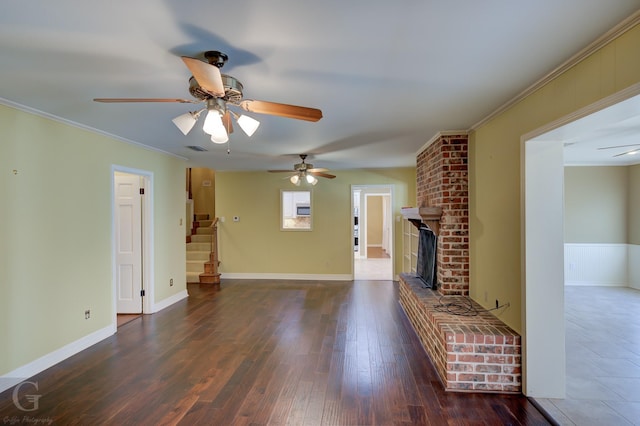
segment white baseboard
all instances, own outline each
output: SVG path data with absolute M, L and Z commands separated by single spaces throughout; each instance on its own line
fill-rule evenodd
M 153 304 L 151 313 L 155 313 L 160 311 L 174 304 L 183 299 L 188 297 L 188 293 L 186 289 L 157 303 Z
M 349 274 L 298 274 L 276 273 L 237 273 L 223 272 L 221 278 L 223 279 L 252 279 L 257 280 L 261 279 L 290 280 L 307 280 L 344 281 L 353 280 L 353 275 Z
M 62 347 L 16 369 L 0 377 L 0 392 L 10 388 L 66 359 L 113 335 L 117 329 L 116 323 L 110 325 L 81 338 Z

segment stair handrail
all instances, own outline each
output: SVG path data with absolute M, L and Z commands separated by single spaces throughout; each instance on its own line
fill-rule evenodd
M 210 253 L 211 254 L 210 259 L 213 263 L 214 273 L 217 273 L 218 263 L 219 265 L 218 252 L 217 224 L 219 219 L 216 217 L 212 222 L 210 226 L 211 230 Z

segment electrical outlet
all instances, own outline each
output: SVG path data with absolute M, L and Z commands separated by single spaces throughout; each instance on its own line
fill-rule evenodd
M 90 317 L 90 310 L 85 310 L 85 319 L 89 319 Z
M 172 286 L 173 286 L 173 279 L 172 277 L 169 281 L 169 285 Z

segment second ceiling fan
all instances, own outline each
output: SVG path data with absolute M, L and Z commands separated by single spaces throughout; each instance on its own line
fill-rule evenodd
M 167 98 L 94 98 L 95 102 L 113 103 L 152 102 L 205 104 L 202 109 L 181 115 L 173 119 L 174 123 L 185 135 L 189 133 L 203 112 L 207 112 L 203 126 L 203 130 L 210 135 L 213 143 L 224 143 L 228 141 L 228 135 L 233 132 L 232 116 L 247 135 L 251 136 L 259 125 L 258 121 L 248 116 L 239 114 L 229 109 L 229 105 L 236 107 L 248 112 L 271 115 L 314 122 L 322 119 L 322 113 L 320 109 L 265 101 L 248 99 L 243 98 L 243 85 L 236 79 L 230 75 L 222 74 L 220 70 L 228 59 L 227 55 L 218 51 L 208 51 L 203 54 L 208 62 L 185 56 L 180 57 L 193 75 L 189 80 L 189 92 L 198 100 Z

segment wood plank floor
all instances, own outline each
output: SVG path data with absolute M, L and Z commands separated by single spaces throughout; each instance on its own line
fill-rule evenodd
M 459 393 L 446 393 L 397 302 L 397 284 L 390 281 L 325 282 L 321 281 L 223 280 L 220 293 L 194 283 L 188 287 L 190 297 L 164 310 L 121 326 L 116 334 L 30 379 L 38 382 L 38 405 L 38 410 L 21 412 L 12 401 L 12 388 L 0 394 L 0 420 L 40 419 L 62 425 L 161 425 L 166 424 L 201 425 L 547 425 L 544 417 L 524 396 Z M 34 406 L 24 399 L 23 406 Z

